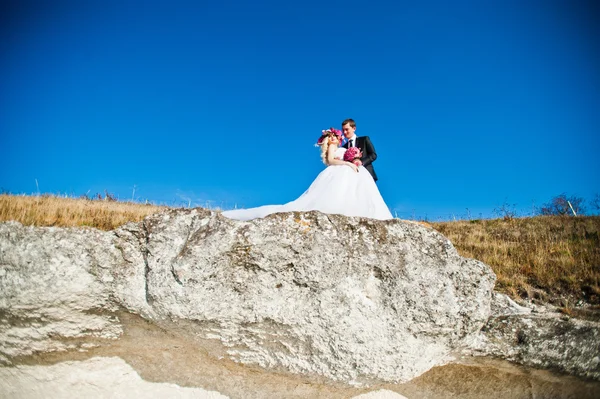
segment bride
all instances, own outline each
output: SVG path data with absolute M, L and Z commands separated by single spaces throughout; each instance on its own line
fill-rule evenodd
M 316 144 L 321 147 L 321 158 L 327 166 L 316 178 L 307 190 L 298 199 L 282 205 L 268 205 L 254 208 L 230 210 L 222 213 L 227 218 L 239 220 L 249 220 L 263 217 L 273 213 L 283 212 L 316 210 L 324 213 L 366 217 L 383 220 L 393 218 L 380 193 L 372 177 L 365 168 L 343 160 L 346 149 L 340 146 L 342 141 L 342 133 L 338 130 L 331 128 L 324 131 Z

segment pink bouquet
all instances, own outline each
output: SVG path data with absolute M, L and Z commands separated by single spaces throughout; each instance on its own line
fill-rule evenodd
M 357 166 L 360 164 L 355 161 L 360 161 L 361 156 L 362 158 L 362 153 L 360 149 L 357 147 L 349 147 L 344 154 L 344 160 L 350 162 L 357 164 Z

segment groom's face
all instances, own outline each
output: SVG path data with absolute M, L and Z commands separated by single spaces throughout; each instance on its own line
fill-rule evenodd
M 345 137 L 349 139 L 355 135 L 355 132 L 356 128 L 351 126 L 350 126 L 349 122 L 348 124 L 343 125 L 343 132 L 345 136 Z

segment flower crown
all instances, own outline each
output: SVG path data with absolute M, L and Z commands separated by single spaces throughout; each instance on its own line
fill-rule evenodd
M 329 137 L 332 133 L 333 134 L 337 136 L 339 141 L 341 142 L 342 140 L 342 132 L 332 127 L 326 130 L 322 130 L 322 134 L 318 140 L 316 145 L 321 145 L 325 138 Z

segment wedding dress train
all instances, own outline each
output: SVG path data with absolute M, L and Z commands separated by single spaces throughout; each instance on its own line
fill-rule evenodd
M 222 213 L 227 218 L 239 220 L 250 220 L 263 217 L 273 213 L 283 212 L 316 210 L 329 214 L 340 214 L 348 216 L 359 216 L 382 220 L 392 219 L 393 217 L 383 199 L 372 177 L 364 167 L 360 166 L 358 173 L 346 165 L 330 165 L 320 173 L 305 192 L 298 199 L 282 205 L 267 205 L 254 208 L 230 210 Z

